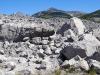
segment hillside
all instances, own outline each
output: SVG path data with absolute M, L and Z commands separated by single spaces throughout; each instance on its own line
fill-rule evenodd
M 100 22 L 100 10 L 97 10 L 97 11 L 84 15 L 80 17 L 80 18 L 93 21 L 98 22 Z
M 71 18 L 71 16 L 64 11 L 53 8 L 49 8 L 48 10 L 39 12 L 31 16 L 39 18 L 46 18 L 44 19 L 57 17 L 64 18 Z
M 78 11 L 65 11 L 54 8 L 49 8 L 48 10 L 39 12 L 37 13 L 32 15 L 32 17 L 43 18 L 47 19 L 48 18 L 60 17 L 61 18 L 66 18 L 70 19 L 72 16 L 77 17 L 79 17 L 85 15 L 86 13 Z

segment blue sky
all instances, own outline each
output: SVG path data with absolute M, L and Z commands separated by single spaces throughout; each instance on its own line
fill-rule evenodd
M 31 14 L 35 13 L 39 11 L 45 10 L 51 7 L 57 8 L 63 10 L 68 11 L 66 10 L 70 11 L 74 10 L 86 12 L 90 12 L 100 9 L 100 0 L 0 0 L 0 13 L 4 13 L 9 14 L 14 13 L 18 11 L 23 12 L 27 14 Z

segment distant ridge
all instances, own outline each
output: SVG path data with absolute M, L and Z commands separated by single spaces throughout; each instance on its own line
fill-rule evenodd
M 56 17 L 65 18 L 71 18 L 72 16 L 77 17 L 84 15 L 85 13 L 78 11 L 65 11 L 54 8 L 50 8 L 44 11 L 41 11 L 33 15 L 32 16 L 40 18 L 52 18 Z
M 39 18 L 46 18 L 44 19 L 57 17 L 64 18 L 71 18 L 72 16 L 68 14 L 64 11 L 53 8 L 49 8 L 48 10 L 39 12 L 31 16 L 33 16 Z
M 98 22 L 100 22 L 100 10 L 95 10 L 97 11 L 87 14 L 86 14 L 80 17 L 80 18 L 93 21 Z

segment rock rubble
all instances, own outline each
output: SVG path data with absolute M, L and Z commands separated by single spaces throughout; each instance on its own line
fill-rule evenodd
M 46 72 L 51 73 L 60 68 L 69 69 L 66 67 L 71 66 L 69 67 L 73 66 L 74 68 L 86 71 L 90 70 L 92 66 L 96 70 L 97 74 L 100 73 L 99 70 L 100 72 L 100 42 L 97 37 L 98 36 L 95 36 L 93 31 L 89 31 L 88 27 L 87 27 L 86 23 L 82 22 L 80 19 L 75 17 L 71 19 L 62 19 L 64 18 L 58 19 L 60 18 L 44 19 L 24 16 L 17 17 L 19 16 L 12 15 L 6 16 L 8 15 L 3 15 L 5 16 L 0 17 L 0 75 L 30 75 L 34 74 L 38 75 L 39 71 L 45 75 Z

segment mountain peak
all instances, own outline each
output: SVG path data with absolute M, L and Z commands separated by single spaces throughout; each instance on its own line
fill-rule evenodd
M 79 17 L 85 14 L 85 13 L 78 11 L 66 11 L 60 10 L 56 8 L 51 7 L 51 8 L 48 9 L 44 11 L 41 11 L 33 15 L 32 16 L 40 18 L 51 18 L 56 17 L 65 18 L 78 17 Z
M 40 18 L 52 18 L 56 17 L 65 18 L 71 18 L 71 16 L 70 15 L 66 13 L 66 11 L 59 10 L 55 8 L 49 8 L 48 10 L 39 12 L 31 16 L 34 16 Z

